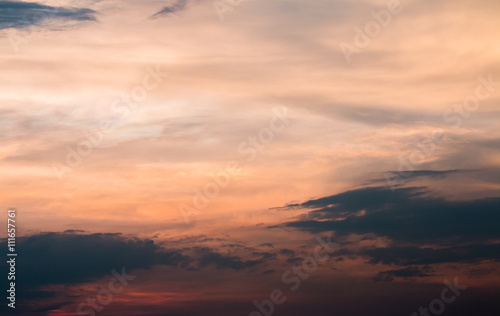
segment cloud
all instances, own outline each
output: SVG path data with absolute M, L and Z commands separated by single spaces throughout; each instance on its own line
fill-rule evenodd
M 279 209 L 303 208 L 308 209 L 316 209 L 307 214 L 307 219 L 334 219 L 345 216 L 352 215 L 367 208 L 372 209 L 376 209 L 384 206 L 387 204 L 398 204 L 405 203 L 408 199 L 425 194 L 424 188 L 402 188 L 392 191 L 383 187 L 369 187 L 360 189 L 347 191 L 339 194 L 312 200 L 299 204 L 289 204 Z
M 339 117 L 344 119 L 375 126 L 390 125 L 399 125 L 403 124 L 407 126 L 411 124 L 420 124 L 423 122 L 434 122 L 438 120 L 435 115 L 404 109 L 394 109 L 388 108 L 383 105 L 373 105 L 367 106 L 363 105 L 349 104 L 348 106 L 336 104 L 328 104 L 318 105 L 313 108 L 320 112 L 333 117 Z
M 384 174 L 391 179 L 396 179 L 403 178 L 404 180 L 408 180 L 412 179 L 425 177 L 438 178 L 442 179 L 451 174 L 463 173 L 465 172 L 476 171 L 472 170 L 461 169 L 463 170 L 455 169 L 450 170 L 418 170 L 412 171 L 410 175 L 405 175 L 409 172 L 406 172 L 404 177 L 401 176 L 401 172 L 397 171 L 388 171 Z M 370 180 L 364 184 L 369 185 L 371 184 L 387 182 L 388 181 L 386 178 L 376 179 Z
M 500 239 L 498 228 L 500 221 L 500 198 L 490 198 L 468 201 L 450 201 L 440 198 L 432 197 L 425 187 L 400 188 L 393 191 L 386 187 L 367 187 L 297 204 L 289 204 L 284 208 L 297 208 L 314 209 L 299 219 L 279 225 L 286 227 L 293 227 L 312 232 L 335 231 L 338 235 L 361 234 L 369 234 L 409 243 L 468 241 L 486 241 L 494 239 Z
M 180 253 L 168 256 L 168 253 L 161 252 L 152 240 L 143 240 L 136 238 L 130 238 L 117 234 L 94 234 L 86 235 L 67 232 L 63 233 L 43 233 L 26 237 L 17 238 L 19 256 L 24 258 L 18 263 L 20 274 L 19 272 L 20 283 L 32 287 L 49 284 L 68 284 L 85 282 L 97 278 L 108 275 L 112 269 L 120 269 L 124 266 L 128 269 L 142 268 L 146 269 L 157 263 L 169 265 L 176 265 L 179 261 Z
M 411 265 L 425 265 L 443 263 L 465 263 L 478 262 L 484 260 L 489 260 L 500 261 L 500 243 L 494 244 L 482 244 L 462 245 L 445 247 L 438 249 L 423 247 L 410 246 L 402 247 L 394 246 L 381 248 L 363 249 L 357 253 L 361 255 L 370 257 L 369 263 L 373 264 L 384 263 L 382 264 Z
M 88 8 L 58 7 L 50 6 L 33 2 L 9 1 L 0 1 L 0 30 L 12 28 L 20 29 L 32 26 L 36 26 L 50 20 L 71 21 L 96 21 L 95 16 L 96 12 Z
M 42 233 L 17 239 L 18 253 L 23 259 L 17 263 L 19 283 L 26 290 L 32 290 L 45 285 L 70 284 L 85 283 L 110 274 L 113 269 L 119 270 L 125 267 L 127 271 L 138 269 L 150 269 L 155 265 L 161 265 L 182 268 L 188 270 L 197 270 L 203 268 L 208 268 L 241 270 L 246 268 L 253 267 L 267 260 L 270 256 L 265 256 L 252 260 L 244 260 L 239 257 L 219 253 L 208 247 L 199 247 L 176 249 L 169 249 L 156 245 L 153 240 L 129 237 L 114 233 L 100 234 L 78 234 L 73 231 L 66 231 L 62 233 Z M 1 268 L 3 272 L 7 273 L 6 266 L 2 264 Z M 1 242 L 7 242 L 3 238 Z
M 409 268 L 379 272 L 375 278 L 374 276 L 374 281 L 384 281 L 388 282 L 392 281 L 396 278 L 400 278 L 407 279 L 417 277 L 427 277 L 433 275 L 428 273 L 429 268 L 421 269 L 417 267 L 407 267 Z
M 35 25 L 49 19 L 60 19 L 82 21 L 95 21 L 95 11 L 87 8 L 57 7 L 40 4 L 33 2 L 7 1 L 0 1 L 0 29 L 11 28 L 20 28 Z
M 188 0 L 178 0 L 173 3 L 169 5 L 164 7 L 159 11 L 150 17 L 150 19 L 155 19 L 161 17 L 165 17 L 172 14 L 179 12 L 177 11 L 182 11 L 186 9 L 188 2 Z
M 235 270 L 241 270 L 247 268 L 253 267 L 264 261 L 267 256 L 263 256 L 261 259 L 255 260 L 243 260 L 236 256 L 229 256 L 214 252 L 212 249 L 204 247 L 200 248 L 195 248 L 194 250 L 197 256 L 197 262 L 201 268 L 211 267 L 215 267 L 217 269 L 225 269 L 227 268 Z
M 295 256 L 295 251 L 294 251 L 290 249 L 284 248 L 280 250 L 279 249 L 279 253 L 286 256 Z
M 500 233 L 498 229 L 500 222 L 500 198 L 496 197 L 465 201 L 450 201 L 432 196 L 426 188 L 421 187 L 399 188 L 393 192 L 387 187 L 367 187 L 297 204 L 290 204 L 280 209 L 311 209 L 308 213 L 288 222 L 273 227 L 291 227 L 315 233 L 327 231 L 335 232 L 338 239 L 346 238 L 352 235 L 359 235 L 364 239 L 378 237 L 384 238 L 387 245 L 360 246 L 355 243 L 345 243 L 345 247 L 335 252 L 334 257 L 347 255 L 353 258 L 359 257 L 366 258 L 369 264 L 381 264 L 407 267 L 424 266 L 448 263 L 454 264 L 473 263 L 488 261 L 500 262 Z M 379 273 L 375 278 L 379 280 L 390 281 L 397 277 L 419 277 L 428 276 L 406 267 L 405 269 Z M 434 172 L 422 172 L 432 177 Z
M 271 243 L 263 243 L 258 246 L 265 247 L 269 247 L 274 248 L 274 245 Z

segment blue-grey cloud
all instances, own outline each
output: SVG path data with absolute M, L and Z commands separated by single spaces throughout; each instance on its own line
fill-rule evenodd
M 208 247 L 185 247 L 181 249 L 168 249 L 155 244 L 153 240 L 124 236 L 120 234 L 83 234 L 67 231 L 63 233 L 42 233 L 30 236 L 17 238 L 18 256 L 23 258 L 17 265 L 19 281 L 24 290 L 34 290 L 41 286 L 52 284 L 75 284 L 88 282 L 107 275 L 114 269 L 119 269 L 126 267 L 127 271 L 135 269 L 150 269 L 156 265 L 170 266 L 191 271 L 211 268 L 240 270 L 255 266 L 272 257 L 264 254 L 253 260 L 245 260 L 237 256 L 222 254 Z M 7 275 L 7 264 L 1 264 L 0 270 Z M 46 294 L 34 291 L 33 295 L 37 296 Z M 6 239 L 0 240 L 6 244 Z
M 382 248 L 362 249 L 355 253 L 359 255 L 369 257 L 369 263 L 374 264 L 382 263 L 389 265 L 395 264 L 400 266 L 417 265 L 426 265 L 444 263 L 469 263 L 478 262 L 484 260 L 500 261 L 500 243 L 488 244 L 481 244 L 475 243 L 468 245 L 462 245 L 448 246 L 437 249 L 428 247 L 406 246 L 401 247 L 396 245 Z
M 346 242 L 349 247 L 340 249 L 335 252 L 334 257 L 346 256 L 367 258 L 367 263 L 393 265 L 404 267 L 423 266 L 447 263 L 458 264 L 491 261 L 500 262 L 500 198 L 496 197 L 467 201 L 450 201 L 432 196 L 424 187 L 399 188 L 393 191 L 385 187 L 367 187 L 297 204 L 290 204 L 281 209 L 285 210 L 294 208 L 311 209 L 308 213 L 292 221 L 270 228 L 291 227 L 315 233 L 326 231 L 334 232 L 339 239 L 354 234 L 368 238 L 385 237 L 390 243 L 385 247 L 357 247 Z M 398 271 L 375 276 L 380 280 L 391 280 L 399 276 L 405 278 L 404 272 L 409 274 L 405 277 L 421 277 L 426 276 L 409 270 L 396 270 Z M 433 172 L 422 173 L 432 176 Z
M 285 208 L 297 208 L 314 209 L 302 218 L 280 225 L 287 227 L 294 227 L 299 229 L 313 232 L 334 231 L 339 235 L 360 234 L 369 234 L 406 242 L 423 243 L 427 242 L 486 241 L 494 239 L 500 239 L 500 198 L 488 198 L 470 201 L 451 201 L 430 196 L 426 188 L 421 187 L 399 188 L 393 191 L 386 187 L 367 187 L 297 204 L 290 204 Z
M 10 1 L 0 1 L 0 30 L 9 28 L 20 29 L 32 26 L 37 26 L 43 23 L 51 20 L 72 21 L 96 21 L 96 12 L 90 9 L 86 8 L 62 7 L 58 7 L 41 4 L 34 2 Z
M 417 178 L 429 177 L 432 178 L 439 178 L 441 179 L 447 177 L 448 175 L 467 172 L 475 171 L 476 170 L 455 169 L 450 170 L 419 170 L 399 172 L 400 171 L 389 171 L 385 172 L 386 178 L 374 179 L 367 181 L 364 185 L 369 185 L 379 183 L 383 183 L 388 181 L 409 180 Z
M 199 266 L 203 268 L 208 267 L 214 267 L 217 269 L 223 269 L 227 268 L 235 270 L 241 270 L 247 268 L 253 267 L 264 261 L 262 260 L 269 258 L 269 256 L 265 255 L 260 259 L 256 260 L 243 260 L 237 256 L 233 256 L 225 255 L 215 252 L 211 249 L 206 247 L 199 248 L 193 248 L 198 257 Z
M 161 17 L 165 17 L 169 15 L 173 14 L 186 9 L 188 2 L 188 0 L 178 0 L 173 3 L 169 5 L 162 8 L 162 9 L 151 16 L 150 19 L 155 19 Z

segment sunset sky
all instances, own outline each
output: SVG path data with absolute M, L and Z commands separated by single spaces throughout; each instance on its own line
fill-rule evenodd
M 500 286 L 500 2 L 495 0 L 183 0 L 57 0 L 51 1 L 0 1 L 0 199 L 4 215 L 0 216 L 2 242 L 6 245 L 7 209 L 17 209 L 17 307 L 12 311 L 3 298 L 1 314 L 64 316 L 83 315 L 82 306 L 98 315 L 268 316 L 272 315 L 409 316 L 441 298 L 445 280 L 467 286 L 453 302 L 445 304 L 444 315 L 498 315 Z M 99 296 L 117 270 L 135 276 L 100 309 L 89 307 L 86 299 Z M 326 259 L 313 261 L 318 265 L 296 284 L 283 276 L 313 258 L 318 245 Z M 281 289 L 287 301 L 259 310 L 255 303 L 269 300 L 274 289 Z M 2 264 L 3 288 L 7 289 L 7 265 Z M 334 250 L 317 241 L 336 243 Z

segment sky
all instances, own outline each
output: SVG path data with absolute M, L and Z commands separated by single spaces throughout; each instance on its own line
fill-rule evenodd
M 8 209 L 16 209 L 16 309 L 3 299 L 2 314 L 63 316 L 84 315 L 219 315 L 277 316 L 282 315 L 498 315 L 500 287 L 500 133 L 498 127 L 500 116 L 500 1 L 445 0 L 143 0 L 53 0 L 47 1 L 0 1 L 0 204 L 2 208 L 0 239 L 6 245 Z M 6 291 L 9 265 L 0 266 Z

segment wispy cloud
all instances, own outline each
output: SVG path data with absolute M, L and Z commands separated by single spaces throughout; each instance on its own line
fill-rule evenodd
M 185 10 L 187 6 L 189 1 L 187 0 L 176 0 L 176 1 L 162 8 L 162 9 L 151 16 L 150 19 L 155 19 L 161 17 L 165 17 L 172 14 Z
M 432 178 L 437 179 L 437 178 L 442 179 L 452 174 L 462 173 L 475 171 L 477 170 L 471 170 L 461 169 L 463 170 L 455 169 L 450 170 L 416 170 L 409 172 L 410 174 L 405 176 L 406 180 L 418 178 L 428 177 Z M 368 181 L 363 185 L 369 185 L 373 184 L 386 182 L 388 178 L 382 178 L 378 179 L 373 179 Z M 385 173 L 387 177 L 398 177 L 401 172 L 397 171 L 388 171 Z
M 374 278 L 375 281 L 386 281 L 390 282 L 397 278 L 409 279 L 417 277 L 426 277 L 431 276 L 430 272 L 428 267 L 423 269 L 416 267 L 410 267 L 402 269 L 391 270 L 380 272 Z

